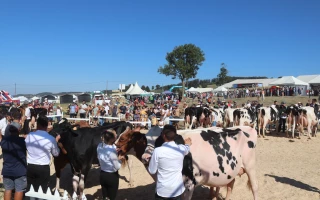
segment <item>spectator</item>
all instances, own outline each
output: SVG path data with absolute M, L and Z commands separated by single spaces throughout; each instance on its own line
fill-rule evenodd
M 120 118 L 121 120 L 125 119 L 126 111 L 127 113 L 127 108 L 124 104 L 123 102 L 122 105 L 119 107 L 120 111 Z
M 46 131 L 48 126 L 48 118 L 45 116 L 39 116 L 37 120 L 37 131 L 29 133 L 25 140 L 26 144 L 27 152 L 27 164 L 28 162 L 27 171 L 27 177 L 28 191 L 31 184 L 32 184 L 36 192 L 40 185 L 45 193 L 46 191 L 50 176 L 50 152 L 54 156 L 58 156 L 60 151 L 57 144 L 60 138 L 60 134 L 55 138 Z M 59 142 L 60 148 L 64 149 L 63 148 Z
M 116 197 L 119 185 L 119 177 L 118 170 L 120 169 L 122 161 L 124 160 L 124 157 L 120 157 L 120 159 L 118 159 L 116 148 L 114 144 L 116 138 L 114 133 L 107 131 L 106 130 L 103 134 L 102 139 L 102 143 L 99 144 L 97 148 L 97 154 L 99 162 L 101 167 L 100 178 L 100 183 L 102 190 L 103 199 L 107 199 L 114 200 Z
M 24 195 L 23 194 L 27 187 L 27 180 L 26 176 L 27 172 L 26 151 L 26 145 L 23 137 L 19 137 L 19 132 L 21 127 L 19 123 L 12 123 L 8 125 L 6 130 L 8 136 L 3 137 L 0 133 L 0 142 L 2 150 L 3 158 L 3 166 L 2 171 L 4 190 L 5 188 L 4 196 L 4 200 L 11 200 L 12 190 L 15 190 L 14 199 L 17 200 L 22 200 Z M 15 119 L 18 117 L 15 115 Z M 20 118 L 20 114 L 18 113 L 18 114 Z
M 79 112 L 80 114 L 80 118 L 86 118 L 86 113 L 88 109 L 88 107 L 86 103 L 86 101 L 83 101 L 81 105 L 80 106 Z
M 148 170 L 149 170 L 150 174 L 157 174 L 157 178 L 155 199 L 158 200 L 170 199 L 175 200 L 181 200 L 181 195 L 185 189 L 183 182 L 182 175 L 181 170 L 182 172 L 183 162 L 184 156 L 188 154 L 190 150 L 191 141 L 190 137 L 184 141 L 186 145 L 177 145 L 174 141 L 175 136 L 177 135 L 176 130 L 172 125 L 165 125 L 162 134 L 165 144 L 164 142 L 162 146 L 155 149 L 151 158 Z
M 62 111 L 60 106 L 57 106 L 56 113 L 56 115 L 59 115 L 55 118 L 57 118 L 57 122 L 59 122 L 61 120 L 62 112 Z
M 106 116 L 106 112 L 105 107 L 102 106 L 100 111 L 99 112 L 99 116 L 101 117 L 105 117 Z M 99 122 L 101 126 L 102 126 L 105 121 L 105 119 L 103 118 L 99 118 Z
M 18 128 L 19 133 L 21 129 L 20 118 L 21 120 L 21 114 L 18 112 L 14 112 L 12 116 L 13 120 L 10 124 L 8 124 L 5 130 L 4 135 L 5 136 L 10 136 L 10 130 L 11 126 L 16 126 L 14 127 Z
M 98 117 L 99 106 L 98 108 L 99 105 L 99 103 L 96 107 L 96 105 L 93 105 L 92 116 L 93 114 L 93 125 L 96 126 L 98 125 L 98 120 L 97 115 Z
M 72 103 L 69 108 L 69 112 L 70 118 L 75 118 L 76 116 L 76 110 L 75 103 Z
M 0 113 L 0 133 L 1 135 L 5 135 L 5 131 L 8 123 L 7 118 L 8 117 L 4 114 Z

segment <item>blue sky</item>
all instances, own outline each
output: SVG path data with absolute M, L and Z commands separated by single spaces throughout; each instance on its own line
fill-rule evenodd
M 108 89 L 117 89 L 119 84 L 129 84 L 138 81 L 139 85 L 160 85 L 180 82 L 157 73 L 157 69 L 166 63 L 165 57 L 175 46 L 192 42 L 204 51 L 206 60 L 198 72 L 197 78 L 206 79 L 217 77 L 222 62 L 227 64 L 231 76 L 259 76 L 276 77 L 286 75 L 320 74 L 320 0 L 258 0 L 247 1 L 229 0 L 138 0 L 130 1 L 120 0 L 116 1 L 102 0 L 87 1 L 57 0 L 53 1 L 33 0 L 24 1 L 2 0 L 0 4 L 0 67 L 1 71 L 0 88 L 14 94 L 14 83 L 17 83 L 17 93 L 26 93 L 76 91 L 88 91 L 105 89 L 108 80 Z

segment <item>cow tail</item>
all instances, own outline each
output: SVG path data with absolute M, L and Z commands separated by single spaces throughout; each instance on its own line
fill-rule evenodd
M 252 185 L 250 179 L 248 177 L 247 187 L 251 192 L 252 189 Z

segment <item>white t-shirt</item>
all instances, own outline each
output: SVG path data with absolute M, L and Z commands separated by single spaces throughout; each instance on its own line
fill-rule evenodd
M 0 121 L 0 130 L 2 135 L 6 134 L 5 133 L 5 130 L 7 126 L 7 121 L 6 117 L 3 117 Z
M 25 140 L 27 149 L 27 163 L 29 164 L 42 165 L 48 165 L 50 164 L 51 154 L 55 157 L 59 155 L 60 151 L 60 150 L 54 137 L 50 135 L 45 131 L 39 130 L 37 130 L 37 131 L 29 133 Z
M 56 111 L 57 115 L 62 115 L 61 109 L 58 108 Z
M 87 109 L 87 105 L 85 104 L 81 104 L 80 108 L 79 113 L 86 113 L 86 110 L 84 109 Z
M 108 115 L 109 111 L 109 109 L 110 109 L 108 105 L 105 106 L 106 115 Z
M 148 169 L 151 174 L 157 173 L 157 178 L 156 191 L 159 196 L 168 198 L 171 197 L 175 197 L 180 195 L 184 192 L 185 188 L 183 182 L 182 175 L 181 170 L 182 172 L 183 162 L 184 156 L 188 154 L 191 148 L 187 145 L 178 145 L 173 141 L 170 142 L 165 142 L 162 146 L 155 149 L 152 155 Z
M 101 143 L 100 143 L 97 148 L 97 154 L 98 158 L 101 168 L 102 171 L 107 172 L 115 172 L 119 170 L 121 166 L 121 162 L 119 160 L 117 155 L 116 146 L 114 145 L 108 145 Z

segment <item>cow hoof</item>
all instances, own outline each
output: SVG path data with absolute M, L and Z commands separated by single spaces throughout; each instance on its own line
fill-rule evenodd
M 259 138 L 262 136 L 258 135 L 258 139 Z
M 130 186 L 128 187 L 134 187 L 134 184 L 132 183 L 127 184 Z
M 262 137 L 265 138 L 265 136 Z

